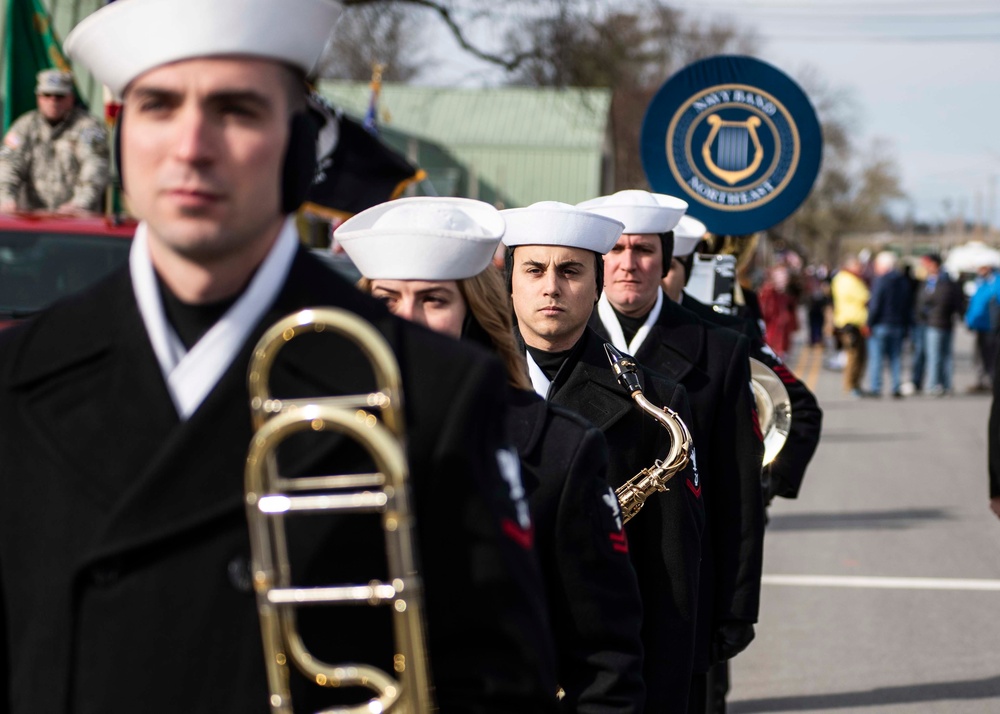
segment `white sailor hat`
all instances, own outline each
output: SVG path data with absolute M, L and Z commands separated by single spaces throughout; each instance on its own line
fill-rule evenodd
M 95 11 L 76 26 L 65 40 L 66 54 L 90 70 L 96 78 L 120 97 L 131 81 L 148 70 L 173 62 L 201 57 L 232 55 L 269 59 L 285 63 L 310 73 L 318 61 L 343 7 L 332 0 L 118 0 Z
M 553 245 L 586 249 L 601 254 L 609 252 L 623 232 L 624 226 L 621 221 L 575 207 L 569 204 L 555 201 L 542 201 L 524 208 L 508 209 L 500 212 L 508 225 L 502 241 L 509 247 L 524 245 Z
M 382 203 L 355 215 L 339 226 L 334 234 L 337 241 L 354 263 L 363 276 L 372 279 L 419 280 L 457 280 L 476 276 L 488 266 L 504 231 L 505 223 L 498 210 L 488 203 L 466 198 L 434 197 L 410 197 Z
M 633 189 L 620 191 L 608 196 L 604 196 L 579 203 L 577 207 L 619 220 L 625 225 L 624 234 L 657 234 L 672 231 L 688 208 L 687 202 L 672 196 Z
M 707 231 L 706 225 L 700 221 L 690 216 L 685 215 L 680 220 L 674 230 L 674 238 L 673 257 L 685 257 L 691 254 L 695 249 L 699 241 L 703 238 Z

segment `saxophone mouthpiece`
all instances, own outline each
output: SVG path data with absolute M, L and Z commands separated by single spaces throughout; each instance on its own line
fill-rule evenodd
M 604 348 L 612 369 L 618 381 L 625 390 L 632 394 L 636 392 L 641 392 L 641 388 L 637 374 L 637 364 L 632 356 L 622 352 L 611 344 L 606 342 Z

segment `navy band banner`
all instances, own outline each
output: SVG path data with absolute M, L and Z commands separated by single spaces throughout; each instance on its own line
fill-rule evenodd
M 791 78 L 767 63 L 746 56 L 717 56 L 693 63 L 672 76 L 653 97 L 644 118 L 641 135 L 641 158 L 650 187 L 656 192 L 677 196 L 689 202 L 688 213 L 706 224 L 713 234 L 742 235 L 770 228 L 791 215 L 808 196 L 819 170 L 823 140 L 817 116 L 807 96 Z

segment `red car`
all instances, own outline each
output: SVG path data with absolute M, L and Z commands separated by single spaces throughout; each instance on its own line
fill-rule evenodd
M 84 289 L 127 262 L 131 241 L 136 225 L 134 221 L 116 221 L 103 217 L 64 217 L 47 214 L 0 214 L 0 329 L 35 313 L 61 298 Z

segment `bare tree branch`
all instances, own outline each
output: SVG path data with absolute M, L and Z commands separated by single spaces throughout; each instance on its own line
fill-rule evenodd
M 481 49 L 468 40 L 462 27 L 454 17 L 450 8 L 443 4 L 434 0 L 395 0 L 401 4 L 411 5 L 426 8 L 436 13 L 446 25 L 461 48 L 480 59 L 497 65 L 508 71 L 512 71 L 518 68 L 531 54 L 530 52 L 517 53 L 508 59 Z M 378 0 L 345 0 L 344 5 L 349 6 L 354 6 L 370 4 Z
M 646 182 L 640 159 L 639 142 L 642 118 L 653 94 L 670 75 L 694 61 L 717 54 L 757 54 L 758 41 L 754 34 L 730 21 L 701 21 L 670 6 L 670 0 L 636 0 L 626 3 L 611 3 L 601 0 L 449 0 L 343 0 L 349 7 L 381 4 L 423 8 L 435 12 L 464 52 L 505 70 L 510 84 L 551 87 L 604 87 L 612 90 L 611 123 L 615 153 L 615 188 L 642 187 Z M 842 235 L 883 225 L 886 203 L 901 194 L 896 164 L 884 146 L 858 147 L 852 96 L 831 88 L 814 73 L 805 72 L 802 82 L 820 117 L 824 140 L 823 164 L 812 193 L 794 215 L 768 233 L 776 240 L 793 241 L 817 257 L 825 251 L 834 258 Z M 489 52 L 470 38 L 473 25 L 487 19 L 501 36 L 501 49 Z
M 356 3 L 345 11 L 343 16 L 335 28 L 327 52 L 319 64 L 318 73 L 320 77 L 368 82 L 376 65 L 383 65 L 382 79 L 387 82 L 410 82 L 433 60 L 425 56 L 421 39 L 426 24 L 422 14 L 391 0 L 370 0 L 364 3 Z

